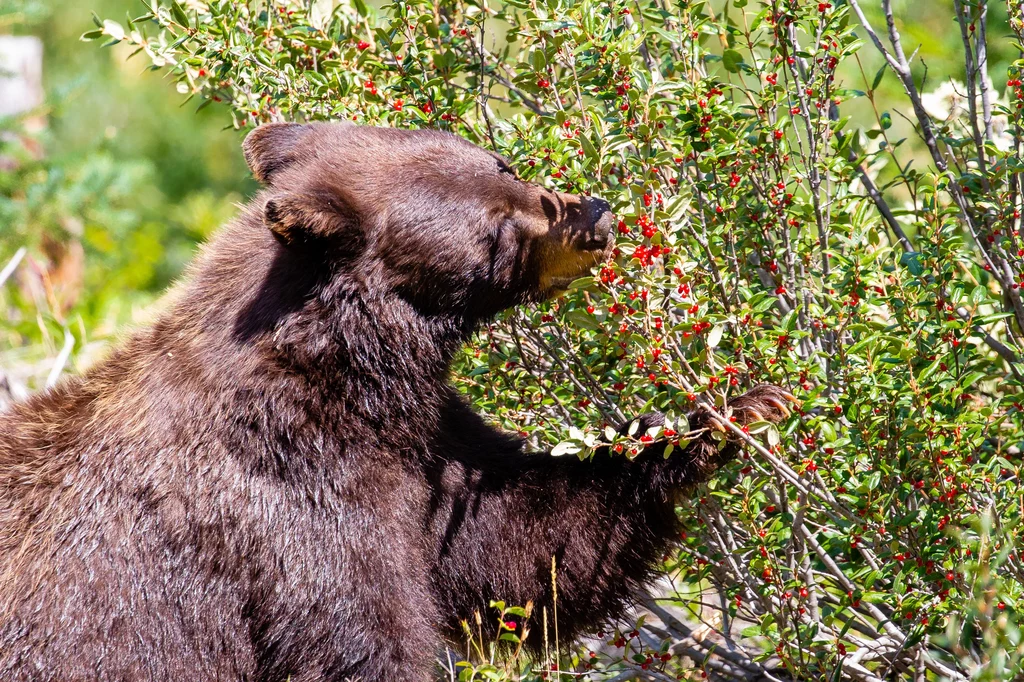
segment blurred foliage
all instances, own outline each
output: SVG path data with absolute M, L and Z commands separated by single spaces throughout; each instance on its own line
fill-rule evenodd
M 47 148 L 53 159 L 77 156 L 95 149 L 98 141 L 118 159 L 145 159 L 152 163 L 159 174 L 159 189 L 171 204 L 196 191 L 208 191 L 216 196 L 251 189 L 235 136 L 219 133 L 227 125 L 221 113 L 205 112 L 195 115 L 196 106 L 182 105 L 182 98 L 137 60 L 128 60 L 132 50 L 123 47 L 100 50 L 77 39 L 90 26 L 93 13 L 116 17 L 137 16 L 146 10 L 141 0 L 98 0 L 86 3 L 79 0 L 47 0 L 45 17 L 31 24 L 13 27 L 12 32 L 37 35 L 45 42 L 44 80 L 49 96 L 51 141 Z
M 212 111 L 195 113 L 196 106 L 183 106 L 181 96 L 122 49 L 98 50 L 78 38 L 91 23 L 90 9 L 116 14 L 144 12 L 145 6 L 134 0 L 99 0 L 90 6 L 74 0 L 0 0 L 0 34 L 35 35 L 44 42 L 44 107 L 0 124 L 0 268 L 24 246 L 28 252 L 9 286 L 0 291 L 0 305 L 9 311 L 0 324 L 0 374 L 8 390 L 18 395 L 40 386 L 68 328 L 76 341 L 72 359 L 87 363 L 104 344 L 120 325 L 131 320 L 180 274 L 201 241 L 233 214 L 233 205 L 254 187 L 241 158 L 237 137 L 224 129 L 224 117 Z

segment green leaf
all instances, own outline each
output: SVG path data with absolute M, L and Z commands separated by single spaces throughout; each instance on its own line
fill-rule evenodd
M 103 23 L 103 28 L 101 33 L 109 36 L 116 41 L 123 41 L 126 35 L 124 28 L 117 22 L 110 20 L 105 20 Z
M 740 70 L 740 66 L 743 62 L 743 57 L 739 51 L 732 49 L 726 49 L 722 55 L 722 64 L 726 70 L 732 73 L 738 73 Z
M 177 0 L 173 0 L 171 4 L 171 13 L 175 22 L 184 27 L 189 27 L 190 25 L 189 19 L 187 14 Z
M 969 373 L 962 378 L 960 382 L 961 386 L 967 389 L 974 388 L 977 383 L 985 377 L 987 376 L 987 372 L 977 371 Z
M 748 425 L 748 433 L 751 435 L 757 435 L 767 430 L 772 427 L 772 423 L 765 421 L 757 421 Z
M 586 156 L 595 161 L 599 161 L 599 155 L 597 150 L 589 138 L 586 134 L 581 134 L 579 137 L 580 144 Z
M 907 268 L 915 277 L 921 276 L 924 271 L 924 267 L 920 261 L 921 253 L 914 251 L 910 252 L 904 252 L 900 258 L 900 264 Z
M 716 324 L 708 333 L 706 341 L 707 348 L 716 348 L 721 341 L 724 331 L 725 324 Z
M 551 455 L 556 457 L 575 454 L 579 453 L 582 449 L 578 444 L 571 441 L 565 441 L 557 444 L 551 451 Z
M 887 65 L 883 64 L 878 70 L 873 80 L 871 88 L 872 91 L 877 90 L 887 70 Z
M 875 470 L 867 474 L 864 480 L 864 486 L 869 492 L 877 488 L 881 479 L 881 471 Z
M 592 331 L 599 331 L 600 325 L 594 315 L 582 310 L 573 310 L 566 314 L 566 319 L 573 325 L 581 329 Z
M 542 50 L 538 49 L 534 49 L 530 54 L 530 61 L 534 70 L 539 73 L 543 73 L 545 69 L 546 59 Z

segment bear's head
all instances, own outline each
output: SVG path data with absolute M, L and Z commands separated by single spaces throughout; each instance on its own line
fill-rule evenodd
M 284 248 L 320 261 L 378 296 L 398 296 L 424 315 L 453 315 L 470 324 L 517 304 L 552 297 L 602 259 L 611 247 L 612 215 L 605 201 L 557 192 L 520 180 L 503 158 L 453 135 L 435 131 L 364 127 L 341 123 L 276 123 L 258 127 L 245 138 L 244 155 L 256 179 L 268 186 L 261 198 L 264 223 Z

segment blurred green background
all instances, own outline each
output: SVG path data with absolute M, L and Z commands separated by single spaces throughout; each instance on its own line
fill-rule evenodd
M 136 175 L 130 208 L 143 231 L 155 230 L 154 240 L 172 249 L 151 284 L 162 288 L 190 255 L 191 248 L 173 250 L 206 235 L 231 209 L 231 204 L 253 189 L 240 152 L 238 134 L 223 128 L 230 121 L 223 111 L 209 109 L 196 113 L 198 101 L 182 105 L 184 99 L 160 73 L 146 69 L 145 59 L 129 59 L 130 51 L 123 46 L 105 48 L 79 40 L 80 34 L 92 28 L 92 15 L 117 18 L 141 15 L 147 10 L 140 0 L 72 0 L 22 1 L 0 0 L 0 6 L 7 5 L 3 23 L 5 32 L 38 36 L 44 43 L 44 86 L 47 94 L 48 126 L 45 143 L 48 158 L 55 166 L 73 167 L 81 160 L 98 155 Z
M 79 40 L 80 34 L 93 28 L 92 14 L 120 19 L 147 11 L 139 0 L 0 0 L 0 34 L 37 36 L 43 43 L 44 108 L 25 131 L 23 120 L 0 120 L 0 270 L 24 246 L 27 252 L 11 280 L 0 292 L 0 399 L 39 388 L 70 330 L 74 338 L 74 352 L 68 359 L 68 369 L 79 369 L 96 358 L 123 325 L 140 320 L 159 294 L 180 274 L 201 241 L 236 212 L 235 206 L 255 189 L 240 153 L 240 133 L 224 127 L 231 122 L 225 111 L 212 107 L 196 113 L 199 101 L 187 103 L 161 72 L 146 70 L 147 60 L 131 56 L 123 46 L 105 47 Z
M 107 236 L 125 238 L 132 232 L 143 233 L 154 248 L 170 251 L 156 259 L 152 282 L 139 279 L 136 284 L 163 288 L 190 257 L 195 241 L 204 237 L 233 210 L 232 205 L 254 188 L 240 153 L 238 133 L 224 129 L 229 120 L 223 111 L 211 109 L 196 113 L 198 101 L 182 105 L 184 99 L 160 73 L 146 69 L 145 59 L 129 59 L 130 51 L 121 46 L 107 48 L 78 40 L 82 32 L 92 29 L 92 12 L 101 17 L 138 16 L 146 11 L 140 0 L 0 0 L 0 33 L 38 36 L 44 43 L 43 80 L 47 98 L 47 126 L 42 138 L 48 164 L 73 175 L 85 163 L 111 166 L 107 172 L 127 174 L 122 180 L 131 187 L 130 201 L 124 203 L 133 229 Z

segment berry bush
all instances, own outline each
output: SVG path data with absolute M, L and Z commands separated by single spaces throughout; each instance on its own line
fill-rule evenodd
M 663 558 L 668 588 L 644 598 L 648 610 L 638 623 L 595 624 L 591 651 L 553 653 L 522 667 L 493 658 L 497 647 L 477 643 L 450 674 L 459 679 L 576 679 L 861 680 L 1020 679 L 1024 650 L 1018 617 L 1024 584 L 1019 536 L 1024 508 L 1020 455 L 1024 433 L 1024 241 L 1021 237 L 1024 17 L 1018 3 L 998 7 L 1000 35 L 990 41 L 988 0 L 932 6 L 960 36 L 960 71 L 930 75 L 901 35 L 889 0 L 865 9 L 859 0 L 636 0 L 400 1 L 373 10 L 362 1 L 159 1 L 145 15 L 122 23 L 101 19 L 86 38 L 130 44 L 201 107 L 220 104 L 237 130 L 274 120 L 347 119 L 363 124 L 446 129 L 507 156 L 523 179 L 607 199 L 618 215 L 616 254 L 556 301 L 511 313 L 482 332 L 461 361 L 457 379 L 476 405 L 559 456 L 587 457 L 601 443 L 630 458 L 655 438 L 681 444 L 692 435 L 684 415 L 695 409 L 728 410 L 729 398 L 762 381 L 786 386 L 802 406 L 780 430 L 762 422 L 746 428 L 747 454 L 679 502 L 685 525 L 678 552 Z M 650 409 L 669 415 L 665 428 L 617 439 L 609 427 Z M 1002 71 L 989 77 L 991 42 L 1004 54 Z M 522 633 L 506 627 L 502 637 L 515 643 Z

